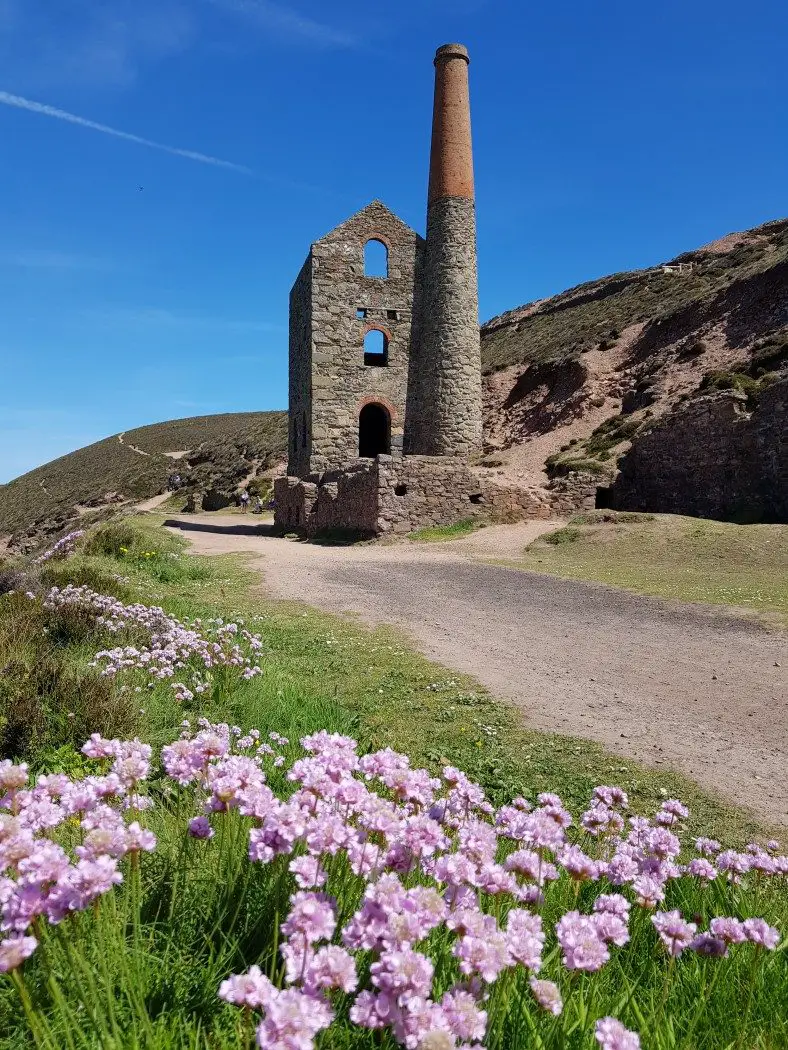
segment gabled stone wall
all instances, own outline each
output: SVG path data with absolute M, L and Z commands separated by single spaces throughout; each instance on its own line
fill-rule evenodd
M 291 295 L 291 311 L 295 308 L 296 320 L 290 322 L 290 377 L 291 405 L 307 411 L 307 451 L 292 457 L 290 473 L 301 477 L 337 468 L 358 457 L 358 419 L 361 408 L 372 401 L 384 405 L 391 419 L 392 451 L 401 454 L 408 417 L 408 384 L 411 350 L 417 339 L 418 295 L 423 240 L 380 202 L 374 202 L 312 245 L 308 260 Z M 380 240 L 388 248 L 388 278 L 364 276 L 364 246 L 370 240 Z M 388 341 L 387 365 L 364 364 L 364 335 L 371 329 L 381 330 Z M 310 406 L 299 392 L 308 388 Z

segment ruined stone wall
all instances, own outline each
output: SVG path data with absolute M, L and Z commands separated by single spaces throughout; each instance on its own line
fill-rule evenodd
M 604 475 L 573 470 L 566 475 L 553 478 L 549 483 L 547 494 L 553 516 L 560 518 L 569 518 L 576 514 L 596 509 L 599 490 L 608 491 L 612 481 L 614 472 L 611 468 L 610 474 Z M 603 502 L 613 497 L 607 497 Z
M 319 473 L 344 465 L 358 456 L 358 419 L 361 408 L 372 401 L 382 403 L 391 415 L 392 452 L 401 454 L 406 420 L 410 348 L 417 338 L 417 291 L 423 241 L 380 202 L 375 202 L 311 246 L 311 358 L 312 426 L 308 470 L 299 469 L 298 474 Z M 364 276 L 364 246 L 369 239 L 381 240 L 388 248 L 388 278 Z M 364 334 L 371 329 L 380 329 L 388 340 L 388 364 L 383 367 L 364 363 Z M 356 316 L 359 310 L 365 311 L 365 317 Z
M 550 505 L 539 491 L 497 484 L 473 471 L 462 458 L 409 456 L 401 458 L 381 456 L 374 460 L 359 460 L 347 467 L 307 479 L 279 478 L 274 485 L 275 521 L 278 528 L 300 530 L 311 536 L 322 531 L 344 529 L 365 535 L 404 534 L 426 527 L 447 525 L 473 517 L 503 518 L 509 520 L 525 517 L 549 518 Z
M 311 384 L 312 350 L 311 330 L 312 324 L 312 256 L 310 252 L 290 292 L 289 305 L 289 400 L 288 475 L 302 476 L 308 473 L 311 443 Z
M 327 472 L 311 481 L 294 477 L 279 478 L 274 482 L 275 526 L 286 531 L 299 531 L 311 535 L 331 530 L 345 530 L 369 536 L 377 534 L 378 492 L 378 470 L 376 461 L 366 459 L 341 470 Z
M 617 509 L 675 513 L 726 520 L 759 520 L 788 522 L 788 375 L 762 391 L 755 406 L 749 405 L 744 395 L 734 391 L 719 391 L 694 399 L 661 420 L 651 431 L 639 438 L 619 463 L 620 473 L 612 488 L 612 505 Z
M 461 458 L 446 457 L 407 456 L 400 461 L 379 459 L 379 480 L 378 532 L 406 533 L 421 528 L 449 524 L 484 513 L 482 484 Z

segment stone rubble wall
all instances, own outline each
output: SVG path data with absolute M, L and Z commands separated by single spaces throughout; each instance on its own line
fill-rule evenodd
M 788 374 L 761 392 L 755 405 L 749 405 L 745 396 L 735 391 L 718 391 L 686 402 L 639 439 L 619 463 L 620 473 L 613 486 L 613 505 L 616 509 L 685 514 L 720 519 L 788 522 Z
M 277 479 L 274 484 L 275 525 L 284 530 L 296 530 L 312 535 L 331 530 L 345 530 L 364 535 L 404 534 L 426 527 L 447 525 L 473 517 L 513 520 L 524 518 L 550 518 L 550 505 L 541 491 L 502 485 L 474 472 L 462 458 L 409 456 L 401 458 L 381 456 L 374 460 L 358 460 L 344 468 L 303 479 L 291 477 Z
M 578 471 L 573 471 L 564 476 L 553 478 L 548 485 L 547 494 L 553 516 L 560 518 L 569 518 L 574 515 L 595 509 L 597 502 L 597 496 L 599 488 L 607 488 L 611 485 L 613 474 L 612 469 L 609 475 L 600 475 Z

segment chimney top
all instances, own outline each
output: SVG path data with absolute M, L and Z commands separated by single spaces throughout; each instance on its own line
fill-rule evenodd
M 452 43 L 438 48 L 435 57 L 435 81 L 428 203 L 441 198 L 454 197 L 473 200 L 474 190 L 468 76 L 469 59 L 467 50 L 462 44 Z
M 468 49 L 464 45 L 457 43 L 451 43 L 443 45 L 437 49 L 434 60 L 434 64 L 437 65 L 438 61 L 448 58 L 462 58 L 468 63 L 470 62 Z

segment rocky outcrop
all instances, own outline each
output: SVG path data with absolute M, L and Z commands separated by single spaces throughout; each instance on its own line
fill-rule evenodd
M 765 388 L 754 402 L 738 390 L 714 391 L 679 406 L 640 436 L 619 462 L 620 472 L 612 488 L 611 506 L 617 509 L 657 511 L 746 522 L 751 521 L 788 522 L 788 374 Z

